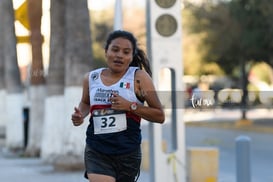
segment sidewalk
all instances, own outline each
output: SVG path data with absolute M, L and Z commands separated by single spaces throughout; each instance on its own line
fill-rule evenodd
M 8 151 L 4 147 L 4 138 L 0 138 L 0 182 L 58 182 L 89 182 L 83 176 L 83 171 L 56 171 L 52 165 L 46 164 L 39 158 L 33 158 L 21 157 Z M 141 174 L 139 178 L 138 182 L 149 182 L 149 173 L 141 170 Z
M 4 157 L 0 158 L 0 175 L 0 181 L 3 182 L 20 182 L 24 181 L 29 182 L 80 182 L 85 182 L 87 181 L 80 177 L 82 176 L 80 172 L 56 172 L 51 166 L 43 164 L 39 159 L 23 158 L 2 158 Z

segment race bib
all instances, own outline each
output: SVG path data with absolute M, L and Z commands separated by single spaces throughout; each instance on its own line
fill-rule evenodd
M 99 134 L 114 133 L 126 130 L 127 129 L 127 125 L 126 114 L 123 112 L 117 111 L 110 109 L 102 109 L 98 110 L 95 110 L 92 112 L 94 125 L 94 134 Z

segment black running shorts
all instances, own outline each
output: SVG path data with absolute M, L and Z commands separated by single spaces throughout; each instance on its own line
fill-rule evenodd
M 85 158 L 84 156 L 86 170 L 85 177 L 87 177 L 86 173 L 102 174 L 114 177 L 116 180 L 116 182 L 135 182 L 139 176 L 141 160 L 141 152 L 140 148 L 133 152 L 127 154 L 121 155 L 113 155 L 103 154 L 92 149 L 87 145 L 86 144 L 85 153 Z

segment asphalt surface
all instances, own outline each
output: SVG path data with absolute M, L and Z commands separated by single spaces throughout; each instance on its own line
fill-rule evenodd
M 220 156 L 219 157 L 219 171 L 218 182 L 236 182 L 236 158 L 235 141 L 237 137 L 242 136 L 246 136 L 251 139 L 250 148 L 251 179 L 251 182 L 273 182 L 273 133 L 261 133 L 246 131 L 232 130 L 211 128 L 197 127 L 187 127 L 187 136 L 186 140 L 187 146 L 209 146 L 218 148 Z
M 191 147 L 195 146 L 200 147 L 216 147 L 219 151 L 219 161 L 218 182 L 236 182 L 236 159 L 235 141 L 238 136 L 248 136 L 251 140 L 251 164 L 251 182 L 273 182 L 273 114 L 272 110 L 252 111 L 248 113 L 248 118 L 252 121 L 251 125 L 237 126 L 236 123 L 240 118 L 240 112 L 227 110 L 229 111 L 213 111 L 205 112 L 187 111 L 184 116 L 184 122 L 186 123 L 185 134 L 186 147 Z M 53 166 L 43 163 L 39 158 L 27 158 L 12 153 L 6 150 L 4 146 L 4 138 L 0 138 L 0 182 L 17 182 L 21 181 L 30 182 L 87 182 L 87 180 L 83 178 L 83 171 L 58 171 L 53 168 Z M 170 122 L 166 122 L 163 126 L 164 140 L 165 138 L 167 142 L 170 138 L 170 129 L 169 131 Z M 149 182 L 150 176 L 149 171 L 142 171 L 138 182 Z M 142 124 L 143 140 L 147 139 L 148 134 L 147 127 L 147 123 Z

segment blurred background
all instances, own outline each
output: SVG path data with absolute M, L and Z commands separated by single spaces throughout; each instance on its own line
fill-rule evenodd
M 116 13 L 114 0 L 81 0 L 77 1 L 69 0 L 0 0 L 0 136 L 4 140 L 3 145 L 7 151 L 18 153 L 23 156 L 38 157 L 57 168 L 82 169 L 82 156 L 86 124 L 76 129 L 70 125 L 70 116 L 73 110 L 73 106 L 78 104 L 81 94 L 82 75 L 91 70 L 105 65 L 104 50 L 104 42 L 109 32 L 113 31 Z M 257 0 L 181 0 L 182 33 L 183 37 L 181 45 L 183 71 L 182 82 L 184 90 L 179 92 L 184 98 L 179 107 L 185 111 L 183 122 L 188 123 L 196 121 L 211 120 L 240 121 L 252 125 L 256 124 L 254 119 L 268 117 L 271 121 L 271 110 L 273 102 L 273 21 L 273 2 Z M 140 47 L 147 51 L 147 27 L 146 0 L 127 0 L 122 2 L 122 28 L 132 32 L 137 38 Z M 163 72 L 161 85 L 166 85 L 168 81 L 168 74 Z M 163 105 L 167 108 L 170 100 L 163 99 Z
M 184 74 L 183 79 L 185 86 L 185 90 L 190 93 L 202 83 L 204 90 L 211 90 L 216 91 L 214 95 L 220 105 L 237 104 L 246 99 L 251 105 L 272 107 L 272 81 L 273 77 L 271 51 L 272 47 L 271 32 L 272 34 L 271 11 L 271 6 L 269 2 L 217 0 L 185 0 L 181 5 L 181 13 L 183 24 L 183 47 L 181 51 L 183 52 L 183 70 Z M 113 29 L 114 23 L 114 1 L 97 1 L 88 0 L 88 8 L 90 15 L 90 34 L 92 43 L 91 50 L 93 53 L 92 64 L 93 68 L 104 66 L 104 52 L 103 48 L 105 38 L 109 32 Z M 25 8 L 20 7 L 27 3 L 23 0 L 18 0 L 14 2 L 15 15 L 15 29 L 17 37 L 17 56 L 22 82 L 26 87 L 30 85 L 30 68 L 32 64 L 31 47 L 29 36 L 30 36 L 29 21 L 24 13 L 27 13 Z M 141 47 L 146 49 L 146 23 L 145 0 L 132 0 L 123 2 L 123 28 L 134 33 L 138 39 Z M 43 1 L 43 10 L 41 20 L 41 35 L 43 36 L 42 53 L 43 70 L 40 70 L 43 76 L 47 77 L 49 68 L 50 40 L 50 1 Z M 247 98 L 242 98 L 244 91 L 248 90 Z M 239 94 L 239 98 L 232 97 L 232 93 Z M 226 94 L 219 94 L 219 90 L 224 90 Z M 264 90 L 264 94 L 259 92 Z

